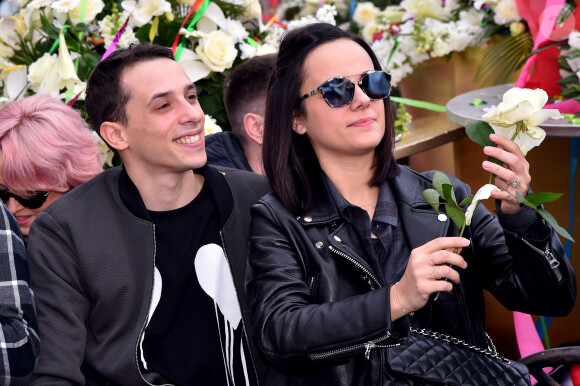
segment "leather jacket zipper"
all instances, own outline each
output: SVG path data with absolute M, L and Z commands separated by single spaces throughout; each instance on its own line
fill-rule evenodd
M 366 277 L 363 277 L 371 287 L 374 291 L 375 288 L 370 281 L 369 278 L 372 279 L 377 286 L 377 288 L 381 288 L 382 286 L 371 271 L 365 267 L 355 259 L 338 249 L 330 245 L 329 248 L 331 252 L 335 253 L 335 254 L 344 258 L 355 265 L 358 269 L 364 272 Z
M 365 358 L 370 360 L 370 354 L 372 349 L 398 346 L 400 343 L 388 345 L 377 345 L 376 343 L 387 339 L 391 336 L 391 332 L 387 331 L 385 335 L 377 339 L 371 340 L 367 342 L 318 354 L 311 354 L 310 356 L 311 360 L 319 360 L 332 358 L 332 357 L 346 354 L 360 350 L 365 349 Z M 377 288 L 381 288 L 382 286 L 371 271 L 365 267 L 355 259 L 342 251 L 330 245 L 329 247 L 330 251 L 354 264 L 358 269 L 364 273 L 363 279 L 369 284 L 373 291 L 375 288 L 371 279 L 376 283 Z
M 560 263 L 555 257 L 553 253 L 550 248 L 550 244 L 547 243 L 544 251 L 536 247 L 530 243 L 522 237 L 520 238 L 523 242 L 533 250 L 542 256 L 547 262 L 556 277 L 558 284 L 562 279 L 562 275 L 558 267 L 559 267 Z
M 315 354 L 311 354 L 310 357 L 311 360 L 320 360 L 332 358 L 332 357 L 347 354 L 364 349 L 365 349 L 365 358 L 370 360 L 370 354 L 371 350 L 377 348 L 381 348 L 392 347 L 400 345 L 402 343 L 397 343 L 390 345 L 377 345 L 376 343 L 387 339 L 392 335 L 388 331 L 385 335 L 377 339 L 371 340 L 367 342 L 343 348 L 333 350 L 322 353 Z

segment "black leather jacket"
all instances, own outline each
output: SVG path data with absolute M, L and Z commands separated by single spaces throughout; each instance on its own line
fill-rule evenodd
M 319 188 L 315 193 L 313 209 L 308 213 L 298 216 L 289 212 L 273 193 L 263 197 L 252 209 L 250 252 L 246 288 L 258 347 L 272 365 L 263 384 L 272 385 L 296 384 L 305 385 L 367 385 L 376 383 L 376 375 L 380 369 L 380 346 L 394 342 L 407 335 L 409 324 L 449 334 L 483 347 L 488 346 L 484 336 L 485 318 L 483 289 L 489 290 L 506 308 L 533 314 L 560 316 L 569 313 L 575 304 L 576 294 L 575 276 L 556 233 L 538 217 L 535 223 L 523 230 L 515 226 L 508 228 L 481 204 L 475 211 L 471 225 L 464 235 L 472 240 L 470 247 L 463 249 L 462 256 L 468 261 L 468 269 L 460 270 L 461 282 L 449 293 L 442 293 L 437 301 L 431 300 L 412 317 L 402 318 L 393 323 L 390 318 L 389 289 L 393 283 L 381 283 L 361 253 L 355 230 L 341 218 L 328 192 Z M 410 251 L 437 237 L 458 235 L 459 231 L 449 219 L 440 217 L 422 198 L 422 190 L 432 187 L 432 171 L 423 175 L 401 166 L 401 173 L 390 182 L 397 204 L 401 228 Z M 471 192 L 468 186 L 451 177 L 458 203 Z M 373 345 L 378 345 L 368 361 L 365 356 Z

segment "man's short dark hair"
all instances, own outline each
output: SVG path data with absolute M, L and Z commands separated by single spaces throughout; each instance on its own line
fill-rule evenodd
M 141 62 L 164 58 L 174 60 L 173 52 L 169 48 L 155 45 L 142 44 L 138 45 L 132 45 L 128 48 L 116 51 L 98 64 L 91 73 L 87 82 L 87 87 L 85 103 L 92 128 L 100 135 L 101 124 L 106 121 L 127 124 L 127 119 L 125 107 L 131 96 L 131 91 L 121 85 L 121 77 L 125 70 Z
M 242 144 L 245 140 L 245 131 L 243 125 L 243 118 L 248 113 L 264 114 L 266 99 L 268 81 L 276 66 L 276 53 L 253 57 L 238 66 L 225 78 L 224 103 L 232 128 L 233 133 Z

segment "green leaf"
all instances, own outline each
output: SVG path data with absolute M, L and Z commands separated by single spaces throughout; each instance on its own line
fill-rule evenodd
M 536 211 L 547 221 L 554 229 L 555 231 L 563 237 L 569 240 L 574 242 L 574 240 L 570 234 L 563 228 L 559 226 L 556 220 L 550 213 L 543 209 L 537 209 Z
M 466 197 L 459 205 L 460 206 L 468 205 L 472 203 L 474 197 L 472 196 L 468 196 L 470 197 Z
M 442 187 L 444 195 L 443 196 L 445 200 L 448 203 L 457 206 L 457 204 L 453 189 L 453 186 L 449 184 L 443 184 Z
M 493 128 L 487 123 L 483 121 L 471 121 L 466 127 L 466 133 L 469 138 L 474 142 L 479 145 L 483 147 L 488 146 L 498 146 L 488 138 L 490 134 L 494 133 Z
M 449 205 L 445 205 L 445 210 L 447 214 L 455 224 L 459 230 L 460 229 L 462 228 L 465 222 L 465 215 L 464 211 L 460 208 L 453 206 Z
M 490 156 L 488 156 L 488 161 L 499 165 L 502 166 L 503 166 L 503 162 L 494 157 Z
M 441 187 L 445 184 L 452 185 L 450 180 L 448 176 L 441 172 L 437 171 L 434 174 L 433 181 L 433 185 L 434 189 L 438 192 L 441 197 L 444 197 L 443 188 Z
M 541 204 L 555 201 L 563 195 L 563 193 L 555 193 L 544 192 L 540 193 L 531 193 L 527 195 L 525 197 L 527 201 L 537 206 L 541 205 Z
M 531 53 L 533 46 L 533 40 L 530 33 L 529 32 L 514 36 L 509 35 L 505 36 L 491 45 L 490 49 L 486 52 L 479 65 L 475 76 L 475 80 L 484 84 L 492 83 L 493 84 L 500 84 L 505 83 L 511 74 L 521 68 Z
M 40 17 L 44 32 L 52 39 L 54 40 L 58 40 L 59 38 L 59 34 L 60 30 L 54 27 L 51 22 L 49 22 L 42 12 L 41 14 L 40 12 Z
M 432 206 L 435 211 L 439 212 L 439 200 L 440 196 L 438 192 L 434 189 L 425 189 L 423 192 L 423 196 L 428 203 Z
M 515 193 L 516 197 L 520 203 L 521 203 L 537 211 L 538 210 L 537 206 L 530 202 L 523 196 L 517 191 Z

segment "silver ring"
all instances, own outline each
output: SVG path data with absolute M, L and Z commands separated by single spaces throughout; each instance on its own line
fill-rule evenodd
M 519 177 L 520 176 L 516 175 L 516 179 L 515 181 L 511 183 L 508 183 L 506 184 L 515 188 L 519 183 Z
M 442 266 L 439 266 L 439 271 L 438 269 L 439 274 L 439 278 L 437 279 L 442 279 L 443 275 L 442 276 L 441 270 Z
M 430 275 L 434 278 L 435 278 L 434 274 L 433 274 L 436 267 L 435 264 L 432 268 L 431 273 L 430 271 Z

